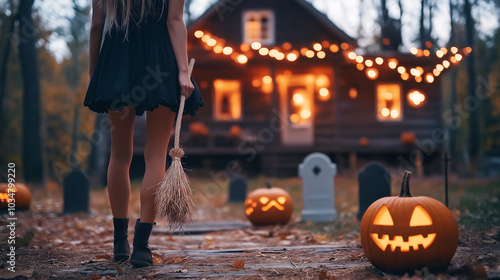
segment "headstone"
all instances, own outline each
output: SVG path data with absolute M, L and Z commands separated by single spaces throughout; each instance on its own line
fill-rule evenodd
M 90 189 L 89 180 L 86 174 L 82 171 L 78 169 L 74 169 L 64 178 L 63 183 L 63 213 L 67 214 L 68 213 L 82 212 L 89 213 Z
M 299 175 L 302 179 L 303 191 L 303 202 L 302 221 L 323 222 L 332 221 L 336 220 L 337 216 L 334 201 L 334 181 L 333 179 L 337 172 L 336 164 L 332 163 L 329 157 L 321 153 L 312 153 L 307 156 L 299 166 Z
M 358 176 L 359 190 L 359 212 L 357 216 L 358 219 L 361 220 L 367 208 L 374 202 L 380 198 L 390 196 L 391 190 L 391 179 L 390 174 L 384 167 L 381 163 L 373 161 L 367 164 L 364 170 L 360 172 Z
M 244 202 L 246 198 L 247 194 L 247 183 L 246 179 L 240 176 L 235 176 L 237 177 L 232 178 L 229 184 L 229 195 L 228 202 L 235 203 L 237 203 Z

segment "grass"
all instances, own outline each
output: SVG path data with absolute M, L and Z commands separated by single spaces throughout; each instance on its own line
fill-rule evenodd
M 335 204 L 338 215 L 338 219 L 334 222 L 326 223 L 304 223 L 299 220 L 302 209 L 302 182 L 300 178 L 270 178 L 263 176 L 248 178 L 248 192 L 260 188 L 265 188 L 268 181 L 272 186 L 283 188 L 289 192 L 294 203 L 293 217 L 290 227 L 310 230 L 311 232 L 327 235 L 329 240 L 357 239 L 359 235 L 359 222 L 356 217 L 358 210 L 358 184 L 356 176 L 342 174 L 335 177 Z M 476 232 L 487 230 L 500 223 L 500 178 L 494 179 L 462 179 L 455 175 L 450 178 L 449 193 L 449 206 L 461 229 Z M 209 177 L 198 177 L 188 173 L 195 197 L 195 201 L 199 211 L 196 220 L 204 221 L 219 220 L 246 220 L 243 203 L 227 203 L 229 178 L 221 175 L 216 175 Z M 422 195 L 432 197 L 444 203 L 445 197 L 443 179 L 440 175 L 432 177 L 415 177 L 410 181 L 411 191 L 414 196 Z M 130 208 L 132 215 L 138 215 L 140 207 L 139 198 L 140 181 L 133 181 Z M 102 190 L 94 190 L 92 196 L 100 198 L 101 209 L 108 207 L 106 189 Z M 399 195 L 401 180 L 398 176 L 393 176 L 391 187 L 392 195 Z

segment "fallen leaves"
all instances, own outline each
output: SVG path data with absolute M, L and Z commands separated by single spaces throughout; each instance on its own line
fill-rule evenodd
M 239 270 L 243 269 L 245 264 L 244 261 L 240 260 L 238 260 L 232 265 L 231 270 Z

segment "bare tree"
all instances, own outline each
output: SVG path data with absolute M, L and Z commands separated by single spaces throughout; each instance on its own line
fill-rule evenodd
M 36 30 L 32 15 L 32 11 L 34 0 L 21 0 L 19 6 L 17 18 L 19 25 L 19 43 L 18 47 L 22 73 L 24 94 L 23 103 L 23 170 L 24 181 L 41 184 L 44 177 L 41 146 L 40 119 L 40 88 L 38 79 L 36 43 L 37 38 L 36 34 Z
M 468 168 L 471 175 L 475 175 L 479 153 L 479 140 L 480 136 L 479 129 L 479 110 L 473 108 L 469 113 L 469 149 L 470 163 Z M 475 93 L 476 85 L 475 52 L 471 52 L 468 57 L 467 62 L 468 90 L 467 88 L 469 98 L 466 100 L 472 101 L 477 100 Z M 474 41 L 475 32 L 474 21 L 472 15 L 472 9 L 470 0 L 464 0 L 464 9 L 466 29 L 466 42 L 468 46 L 474 48 L 475 39 Z M 474 104 L 466 104 L 466 106 L 470 107 L 474 106 Z

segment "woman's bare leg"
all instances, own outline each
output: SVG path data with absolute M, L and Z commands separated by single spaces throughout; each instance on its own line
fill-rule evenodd
M 141 188 L 141 213 L 140 218 L 142 223 L 153 223 L 156 215 L 154 208 L 154 196 L 155 188 L 151 188 L 161 180 L 166 170 L 166 159 L 169 142 L 176 114 L 169 108 L 164 106 L 160 106 L 152 111 L 147 111 L 147 127 L 145 149 L 144 153 L 145 161 L 145 173 Z
M 108 192 L 112 214 L 114 218 L 128 218 L 128 210 L 130 194 L 130 182 L 129 171 L 133 153 L 133 136 L 135 116 L 135 110 L 131 107 L 126 107 L 121 111 L 113 111 L 109 110 L 109 116 L 111 128 L 111 151 L 110 160 L 107 173 Z

